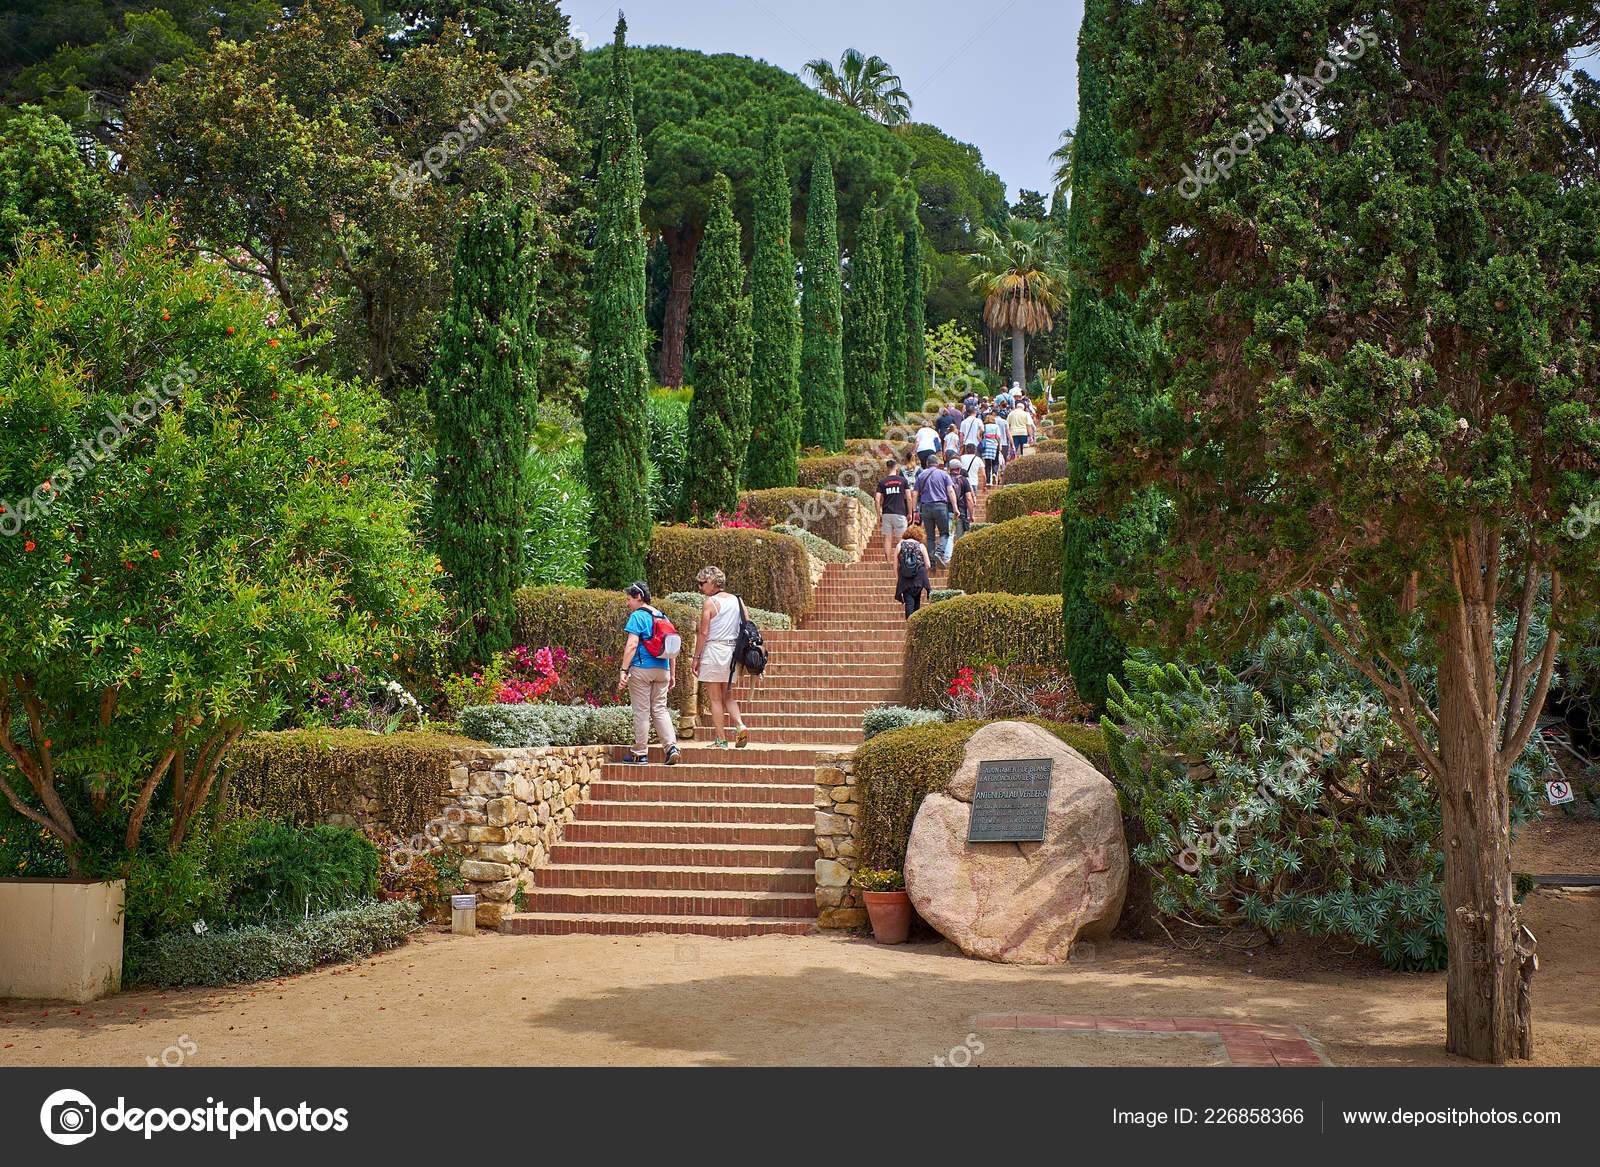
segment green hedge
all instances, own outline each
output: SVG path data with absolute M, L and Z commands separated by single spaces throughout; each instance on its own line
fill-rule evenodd
M 797 486 L 803 488 L 819 488 L 839 485 L 874 488 L 886 469 L 883 461 L 872 454 L 859 453 L 803 458 L 797 463 Z
M 825 563 L 845 563 L 852 562 L 852 556 L 841 548 L 803 528 L 786 524 L 777 524 L 772 529 L 778 533 L 791 535 L 800 539 L 813 559 Z
M 1069 459 L 1065 453 L 1040 453 L 1011 459 L 1007 464 L 1000 479 L 1002 487 L 1051 479 L 1065 480 L 1068 476 Z
M 923 607 L 908 620 L 904 659 L 903 704 L 914 707 L 937 708 L 951 679 L 960 668 L 986 661 L 1065 668 L 1061 596 L 987 593 L 956 598 Z
M 934 603 L 966 595 L 965 591 L 952 588 L 944 588 L 940 589 L 931 589 L 928 595 L 926 603 Z
M 476 740 L 501 748 L 516 748 L 616 744 L 633 744 L 631 705 L 600 706 L 529 703 L 474 706 L 461 710 L 460 717 L 463 732 Z M 670 710 L 674 725 L 678 723 L 678 711 Z
M 616 683 L 626 636 L 622 630 L 630 613 L 625 595 L 619 591 L 551 587 L 522 589 L 515 595 L 517 643 L 537 648 L 546 645 L 563 648 L 569 656 L 560 691 L 564 700 L 615 700 Z M 683 651 L 678 659 L 676 683 L 667 700 L 678 706 L 692 679 L 690 671 L 698 613 L 655 595 L 674 590 L 692 590 L 692 572 L 690 589 L 656 589 L 653 577 L 650 582 L 656 605 L 675 624 L 683 638 Z
M 1069 443 L 1066 438 L 1056 438 L 1052 437 L 1039 440 L 1035 443 L 1036 453 L 1056 453 L 1067 454 Z
M 956 541 L 947 583 L 970 594 L 1000 592 L 1021 595 L 1061 595 L 1062 527 L 1059 515 L 1021 516 L 968 534 Z
M 418 907 L 409 901 L 375 902 L 298 920 L 284 925 L 258 925 L 200 933 L 178 932 L 128 945 L 125 978 L 128 983 L 164 988 L 188 985 L 216 986 L 273 979 L 307 972 L 323 964 L 351 962 L 401 945 L 416 927 Z
M 749 517 L 767 526 L 790 525 L 802 527 L 841 550 L 849 543 L 850 518 L 857 505 L 836 492 L 813 487 L 793 487 L 748 492 L 740 496 Z
M 865 740 L 869 740 L 882 733 L 911 726 L 942 722 L 946 720 L 946 714 L 938 710 L 914 709 L 896 705 L 882 705 L 868 709 L 863 713 L 862 726 Z
M 656 527 L 647 558 L 647 578 L 653 594 L 665 595 L 675 592 L 696 590 L 696 575 L 704 566 L 715 565 L 726 574 L 728 590 L 742 596 L 748 604 L 800 618 L 810 607 L 812 590 L 808 557 L 803 544 L 795 537 L 762 530 L 739 528 L 712 529 L 685 527 Z
M 989 496 L 985 505 L 985 515 L 992 525 L 1039 512 L 1057 511 L 1061 509 L 1069 488 L 1068 481 L 1064 477 L 1000 488 Z
M 860 862 L 862 867 L 902 869 L 912 823 L 925 795 L 944 791 L 961 762 L 967 742 L 985 722 L 962 721 L 907 726 L 878 733 L 854 752 L 853 770 L 860 809 Z M 1103 775 L 1111 772 L 1103 733 L 1098 727 L 1031 719 L 1083 754 Z
M 241 809 L 307 826 L 322 822 L 333 808 L 354 805 L 362 791 L 371 791 L 378 804 L 377 817 L 403 836 L 418 831 L 437 814 L 437 798 L 448 792 L 451 752 L 454 747 L 476 748 L 480 743 L 443 734 L 413 731 L 380 737 L 355 729 L 317 729 L 258 734 L 239 742 L 223 762 L 227 796 Z
M 754 606 L 746 602 L 745 610 L 757 627 L 763 630 L 787 630 L 793 628 L 793 621 L 787 614 L 771 612 Z M 679 592 L 666 596 L 667 600 L 693 610 L 697 622 L 703 607 L 705 598 L 703 594 Z

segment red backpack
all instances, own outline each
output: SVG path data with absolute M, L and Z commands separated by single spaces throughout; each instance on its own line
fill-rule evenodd
M 653 622 L 650 636 L 641 641 L 641 646 L 648 655 L 657 658 L 673 659 L 681 652 L 681 637 L 674 625 L 666 616 L 652 609 L 651 613 Z

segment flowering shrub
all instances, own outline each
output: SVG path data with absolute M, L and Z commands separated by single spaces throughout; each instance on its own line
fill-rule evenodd
M 409 715 L 421 726 L 427 719 L 418 700 L 396 680 L 380 681 L 370 678 L 358 666 L 350 665 L 322 675 L 312 686 L 304 719 L 309 724 L 334 728 L 358 728 L 385 735 L 394 733 Z
M 762 529 L 762 524 L 748 513 L 746 500 L 741 499 L 731 515 L 726 515 L 719 510 L 714 517 L 712 526 L 723 529 Z
M 992 720 L 1002 718 L 1042 717 L 1054 721 L 1083 721 L 1091 712 L 1079 699 L 1071 675 L 1060 668 L 1021 664 L 984 664 L 977 668 L 967 667 L 959 669 L 946 689 L 946 695 L 941 704 L 951 720 Z
M 496 654 L 485 667 L 466 673 L 454 674 L 445 684 L 447 699 L 452 709 L 459 710 L 475 706 L 495 704 L 526 704 L 541 701 L 561 682 L 560 671 L 569 659 L 564 649 L 545 646 L 535 650 L 519 645 L 504 653 Z

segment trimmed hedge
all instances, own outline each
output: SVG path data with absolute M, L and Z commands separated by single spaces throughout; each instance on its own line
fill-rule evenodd
M 956 671 L 982 660 L 1066 669 L 1061 594 L 1051 596 L 986 593 L 966 596 L 923 607 L 908 620 L 904 658 L 903 703 L 913 707 L 936 708 Z
M 647 558 L 647 580 L 654 595 L 697 590 L 695 577 L 704 566 L 715 565 L 726 574 L 729 590 L 743 597 L 747 604 L 799 618 L 810 608 L 812 588 L 809 561 L 804 545 L 792 536 L 745 528 L 712 529 L 685 527 L 656 527 Z M 692 653 L 684 654 L 685 666 Z
M 934 603 L 966 595 L 967 593 L 961 589 L 947 588 L 930 590 L 926 603 Z
M 793 487 L 748 492 L 740 496 L 749 517 L 769 527 L 790 525 L 802 527 L 839 549 L 845 546 L 849 529 L 848 509 L 852 504 L 842 501 L 836 492 L 819 488 Z
M 240 741 L 227 755 L 222 766 L 228 796 L 238 808 L 308 827 L 324 820 L 330 806 L 354 804 L 360 791 L 369 789 L 378 802 L 378 817 L 404 836 L 418 831 L 437 814 L 437 798 L 448 792 L 451 752 L 454 747 L 477 748 L 480 744 L 469 739 L 428 732 L 404 732 L 380 737 L 355 729 L 317 729 L 258 734 Z
M 763 630 L 787 630 L 793 627 L 793 620 L 785 614 L 772 612 L 752 606 L 746 601 L 746 611 L 757 627 Z M 705 597 L 699 593 L 688 593 L 681 592 L 669 594 L 665 599 L 694 610 L 696 622 L 703 608 Z
M 283 926 L 259 925 L 200 933 L 179 930 L 148 941 L 130 941 L 127 952 L 126 982 L 162 988 L 190 985 L 216 986 L 273 979 L 307 972 L 323 964 L 351 962 L 402 945 L 417 925 L 418 905 L 405 900 L 371 903 L 301 919 Z
M 894 705 L 872 707 L 864 712 L 862 724 L 865 740 L 869 740 L 881 733 L 895 729 L 946 721 L 946 714 L 938 710 L 915 709 Z
M 816 488 L 838 486 L 861 486 L 865 484 L 875 486 L 885 470 L 884 462 L 865 452 L 799 459 L 797 466 L 797 486 L 803 488 Z
M 528 703 L 473 706 L 462 710 L 460 716 L 463 732 L 474 739 L 502 748 L 519 748 L 632 743 L 632 706 L 595 706 Z M 677 710 L 670 710 L 674 725 L 678 722 Z
M 1046 438 L 1035 442 L 1036 453 L 1067 453 L 1069 444 L 1068 440 L 1064 438 Z
M 1012 459 L 1007 463 L 1000 480 L 1001 487 L 1052 479 L 1065 480 L 1068 476 L 1069 461 L 1066 453 L 1041 453 Z
M 852 562 L 852 556 L 843 549 L 803 528 L 784 524 L 777 524 L 772 529 L 778 533 L 791 535 L 800 539 L 813 559 L 826 563 L 845 563 Z M 786 622 L 788 617 L 782 617 Z M 787 623 L 781 627 L 788 627 Z
M 926 794 L 945 791 L 960 763 L 968 740 L 986 722 L 970 721 L 916 725 L 888 730 L 873 737 L 854 752 L 853 771 L 860 807 L 860 863 L 862 867 L 902 869 L 912 823 Z M 1103 774 L 1111 774 L 1104 736 L 1099 727 L 1028 719 L 1047 729 L 1082 754 Z
M 1004 487 L 989 496 L 985 505 L 985 513 L 990 524 L 996 524 L 1038 512 L 1060 511 L 1069 490 L 1068 479 L 1054 478 L 1040 481 Z
M 1062 547 L 1062 527 L 1059 515 L 1024 516 L 987 526 L 956 541 L 948 577 L 949 585 L 971 594 L 1001 592 L 1020 595 L 1057 595 L 1061 593 Z
M 516 596 L 516 643 L 535 647 L 546 645 L 563 648 L 569 656 L 561 687 L 573 695 L 614 693 L 626 636 L 622 630 L 630 613 L 625 595 L 619 591 L 554 587 L 520 589 Z M 683 638 L 683 651 L 678 659 L 676 683 L 667 700 L 678 706 L 692 679 L 691 666 L 698 613 L 661 597 L 674 588 L 657 589 L 651 577 L 653 603 L 675 624 Z

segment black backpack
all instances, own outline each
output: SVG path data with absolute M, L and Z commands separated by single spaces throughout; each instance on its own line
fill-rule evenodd
M 918 552 L 916 543 L 911 540 L 905 540 L 901 545 L 898 555 L 898 572 L 900 579 L 907 581 L 916 580 L 921 565 L 921 556 Z
M 752 675 L 761 675 L 767 666 L 768 656 L 763 644 L 760 630 L 750 618 L 741 596 L 740 598 L 741 621 L 734 648 L 734 664 Z

